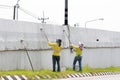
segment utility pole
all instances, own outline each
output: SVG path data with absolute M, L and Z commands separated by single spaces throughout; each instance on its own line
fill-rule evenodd
M 40 20 L 39 18 L 40 21 L 41 19 L 43 24 L 47 22 L 44 21 L 50 18 L 48 17 L 49 18 L 45 18 L 44 11 L 43 12 L 43 16 Z
M 65 16 L 64 14 L 65 18 L 64 21 L 64 25 L 68 25 L 68 0 L 65 0 Z
M 14 7 L 13 20 L 18 20 L 18 12 L 19 4 L 18 4 L 20 0 L 18 0 L 15 6 Z
M 68 37 L 67 35 L 69 42 L 69 48 L 71 43 L 70 38 L 70 28 L 68 24 L 68 0 L 65 0 L 65 9 L 64 20 L 64 24 L 67 28 L 68 32 L 67 30 L 68 34 Z M 70 47 L 70 51 L 71 53 L 71 49 Z

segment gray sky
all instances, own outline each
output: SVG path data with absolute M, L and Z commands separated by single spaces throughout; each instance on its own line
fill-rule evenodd
M 90 22 L 87 23 L 86 26 L 88 28 L 92 28 L 108 30 L 116 31 L 120 31 L 120 10 L 119 12 L 120 4 L 119 6 L 120 1 L 118 0 L 69 0 L 69 16 L 69 24 L 72 26 L 77 23 L 79 24 L 79 27 L 85 27 L 85 22 L 88 21 L 94 20 L 95 19 L 104 18 L 104 20 L 103 21 L 99 20 L 94 21 Z M 40 18 L 43 16 L 43 12 L 44 10 L 45 17 L 49 17 L 49 20 L 45 21 L 49 24 L 56 24 L 60 25 L 64 24 L 64 4 L 65 0 L 20 0 L 19 5 L 24 9 L 29 11 L 35 15 L 35 16 L 39 16 Z M 13 8 L 2 7 L 0 6 L 0 18 L 11 19 L 13 18 Z M 19 11 L 19 16 L 18 20 L 23 21 L 40 22 L 42 22 L 26 14 L 20 10 Z M 0 5 L 3 5 L 14 6 L 16 4 L 17 0 L 0 0 Z

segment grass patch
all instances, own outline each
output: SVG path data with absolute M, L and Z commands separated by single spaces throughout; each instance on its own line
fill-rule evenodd
M 95 73 L 96 72 L 120 72 L 120 67 L 111 67 L 113 66 L 106 68 L 92 68 L 87 66 L 83 68 L 83 72 L 87 73 L 91 72 Z

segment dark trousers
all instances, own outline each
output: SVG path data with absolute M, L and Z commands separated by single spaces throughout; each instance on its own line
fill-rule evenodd
M 73 70 L 75 70 L 75 67 L 77 60 L 79 64 L 79 71 L 82 72 L 82 63 L 81 65 L 82 60 L 82 56 L 78 55 L 80 56 L 75 56 L 73 63 Z
M 52 58 L 53 66 L 53 72 L 55 72 L 56 70 L 56 66 L 55 68 L 57 62 L 57 70 L 59 73 L 60 71 L 60 56 L 54 56 L 53 54 Z

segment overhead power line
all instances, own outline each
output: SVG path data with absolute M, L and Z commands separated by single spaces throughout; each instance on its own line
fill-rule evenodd
M 44 10 L 43 13 L 43 17 L 39 18 L 41 17 L 37 16 L 29 11 L 24 9 L 21 7 L 20 8 L 19 1 L 21 0 L 17 0 L 17 3 L 13 6 L 4 5 L 0 5 L 0 8 L 9 8 L 7 9 L 12 8 L 13 8 L 13 18 L 14 20 L 18 20 L 18 9 L 19 9 L 25 13 L 29 15 L 38 20 L 39 20 L 43 21 L 40 23 L 47 23 L 44 21 L 50 18 L 45 18 L 44 15 Z
M 24 9 L 20 7 L 19 8 L 20 10 L 29 15 L 39 20 L 41 20 L 41 18 L 40 18 L 29 11 Z
M 0 8 L 8 9 L 6 8 L 10 9 L 8 8 L 13 8 L 14 6 L 2 5 L 0 5 Z

